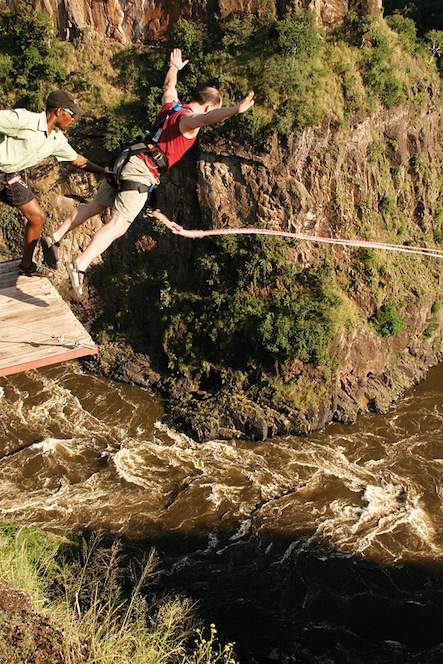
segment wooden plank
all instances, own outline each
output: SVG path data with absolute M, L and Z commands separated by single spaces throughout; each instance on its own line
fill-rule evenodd
M 6 363 L 2 360 L 0 363 L 0 372 L 12 366 L 25 364 L 29 362 L 35 363 L 42 361 L 44 366 L 46 360 L 61 356 L 78 357 L 86 355 L 93 355 L 97 354 L 97 349 L 81 347 L 75 348 L 66 348 L 54 346 L 49 353 L 47 347 L 46 347 L 31 353 L 28 351 L 14 354 L 12 361 L 9 354 Z
M 18 260 L 0 264 L 0 377 L 69 360 L 88 355 L 95 355 L 98 351 L 91 337 L 76 318 L 53 285 L 46 278 L 31 278 L 17 275 Z
M 97 350 L 93 344 L 79 343 L 78 345 L 74 344 L 53 343 L 51 344 L 26 342 L 22 344 L 11 343 L 9 346 L 3 345 L 0 355 L 0 370 L 12 364 L 19 364 L 28 360 L 48 358 L 63 353 L 79 353 L 82 355 L 96 354 Z
M 24 316 L 23 311 L 23 307 L 20 309 L 14 308 L 14 311 L 2 313 L 2 308 L 0 304 L 0 321 L 4 321 L 4 325 L 8 324 L 12 326 L 22 324 L 27 327 L 25 328 L 42 325 L 44 328 L 49 330 L 49 325 L 50 321 L 55 321 L 57 326 L 63 326 L 64 316 L 66 314 L 65 309 L 59 306 L 50 307 L 50 309 L 40 309 Z M 60 318 L 60 323 L 56 323 L 59 316 Z M 74 327 L 75 326 L 74 322 L 70 321 Z
M 0 262 L 0 274 L 3 274 L 9 272 L 14 272 L 18 275 L 18 268 L 21 261 L 22 260 L 19 259 L 15 260 L 7 260 L 9 261 Z
M 1 377 L 30 370 L 30 369 L 39 368 L 79 358 L 88 355 L 97 355 L 99 350 L 95 347 L 94 351 L 90 350 L 87 354 L 82 350 L 71 351 L 39 359 L 33 359 L 32 361 L 24 362 L 20 364 L 11 365 L 7 367 L 0 368 L 0 377 Z

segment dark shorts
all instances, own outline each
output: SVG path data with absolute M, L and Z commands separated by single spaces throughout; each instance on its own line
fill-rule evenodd
M 20 173 L 0 173 L 0 200 L 5 203 L 11 206 L 18 207 L 27 203 L 34 199 L 35 197 L 32 191 L 21 177 Z

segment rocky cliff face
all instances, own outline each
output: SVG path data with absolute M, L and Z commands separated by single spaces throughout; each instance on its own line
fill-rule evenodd
M 442 109 L 429 107 L 420 113 L 404 108 L 377 114 L 348 129 L 336 128 L 308 129 L 294 137 L 286 154 L 276 142 L 267 155 L 259 157 L 244 153 L 234 157 L 219 144 L 214 150 L 204 145 L 197 163 L 197 192 L 203 221 L 210 226 L 263 226 L 337 237 L 371 237 L 381 241 L 390 237 L 396 242 L 417 243 L 424 233 L 433 242 L 433 216 L 441 190 L 442 151 L 439 138 L 443 130 Z M 306 432 L 335 420 L 352 423 L 360 412 L 371 410 L 384 413 L 403 390 L 423 378 L 427 368 L 440 360 L 442 352 L 441 331 L 443 316 L 438 304 L 441 281 L 441 267 L 438 260 L 379 254 L 377 269 L 356 250 L 327 249 L 343 296 L 357 306 L 359 320 L 342 326 L 330 347 L 338 368 L 326 379 L 308 367 L 298 369 L 293 383 L 300 396 L 313 384 L 323 385 L 323 396 L 300 409 L 286 403 L 284 414 L 275 411 L 272 404 L 253 405 L 237 394 L 218 395 L 203 402 L 189 398 L 193 386 L 185 385 L 185 408 L 180 393 L 176 394 L 176 421 L 200 438 L 231 436 L 239 432 L 265 437 L 271 433 Z M 403 333 L 390 337 L 380 337 L 368 321 L 370 316 L 400 285 L 405 325 Z M 170 182 L 162 197 L 161 207 L 177 218 L 193 219 L 191 208 L 183 215 L 183 203 Z M 300 243 L 294 258 L 307 266 L 316 264 L 326 253 L 313 243 Z M 390 213 L 380 200 L 390 201 L 394 207 Z M 407 235 L 403 236 L 402 219 L 407 221 Z
M 32 0 L 36 8 L 45 10 L 55 18 L 60 34 L 63 38 L 72 38 L 88 29 L 92 29 L 101 35 L 112 38 L 124 43 L 164 38 L 173 23 L 180 18 L 193 19 L 208 22 L 215 13 L 225 19 L 234 14 L 282 15 L 293 7 L 310 8 L 324 25 L 330 27 L 340 22 L 350 10 L 362 14 L 379 15 L 382 10 L 382 0 L 276 0 L 212 0 Z M 0 7 L 17 4 L 18 0 L 0 0 Z

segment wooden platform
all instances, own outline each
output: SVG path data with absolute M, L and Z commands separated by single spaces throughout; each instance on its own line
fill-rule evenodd
M 18 276 L 18 261 L 0 262 L 0 377 L 73 359 L 83 356 L 97 354 L 98 350 L 91 338 L 48 279 Z

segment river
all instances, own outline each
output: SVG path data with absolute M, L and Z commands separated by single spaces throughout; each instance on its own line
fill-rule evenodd
M 236 640 L 240 663 L 325 664 L 393 663 L 438 664 L 443 663 L 443 493 L 441 479 L 443 468 L 443 366 L 432 369 L 426 381 L 409 392 L 387 416 L 362 416 L 356 425 L 333 425 L 308 437 L 286 437 L 257 443 L 248 441 L 212 441 L 201 445 L 161 424 L 162 402 L 145 390 L 82 373 L 78 364 L 73 363 L 0 379 L 0 517 L 55 530 L 102 529 L 123 535 L 129 542 L 156 546 L 160 553 L 162 588 L 182 592 L 199 600 L 203 616 L 216 623 L 223 638 Z

